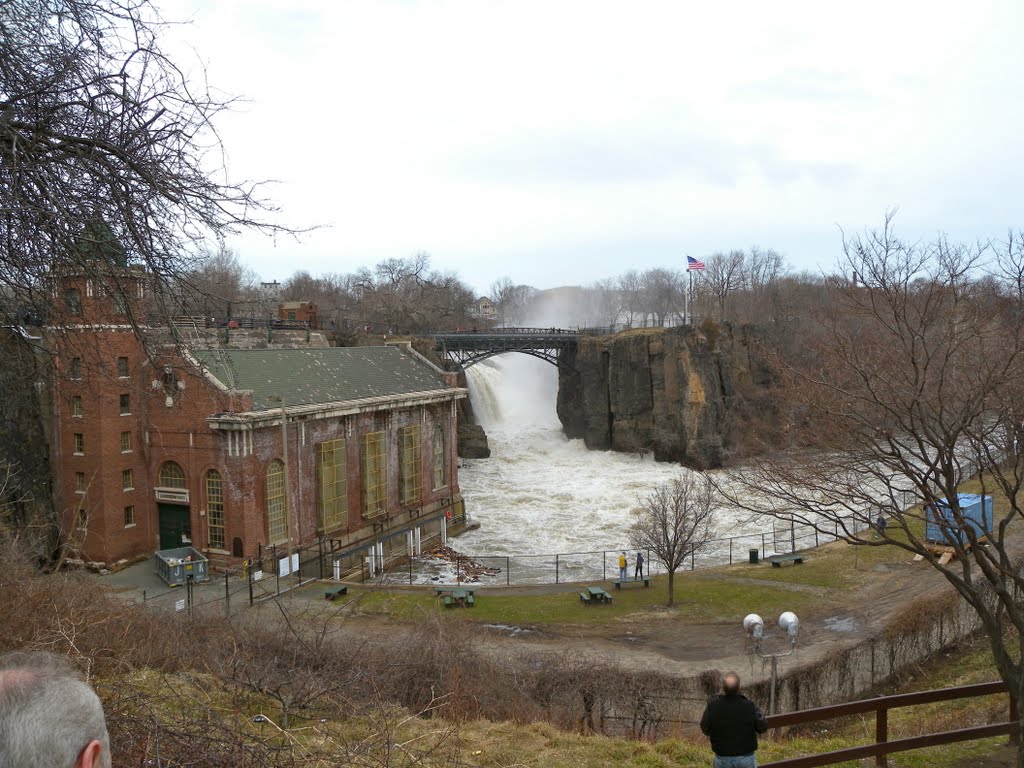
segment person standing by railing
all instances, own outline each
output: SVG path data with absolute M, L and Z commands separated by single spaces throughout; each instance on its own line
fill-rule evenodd
M 636 554 L 634 580 L 642 580 L 643 578 L 644 558 L 642 553 L 639 550 Z
M 623 582 L 627 579 L 628 560 L 624 551 L 623 550 L 618 558 L 619 574 L 619 580 Z
M 769 729 L 764 715 L 754 703 L 739 693 L 740 679 L 736 673 L 730 671 L 723 680 L 722 694 L 710 697 L 700 723 L 701 731 L 709 737 L 714 754 L 714 768 L 757 768 L 755 752 L 758 746 L 757 735 Z

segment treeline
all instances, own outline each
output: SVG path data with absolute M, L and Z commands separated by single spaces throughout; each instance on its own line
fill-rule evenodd
M 281 283 L 264 283 L 230 248 L 213 252 L 180 279 L 176 313 L 220 318 L 275 318 L 279 301 L 316 301 L 323 327 L 409 334 L 427 331 L 489 326 L 542 325 L 594 326 L 626 328 L 685 324 L 688 308 L 690 320 L 750 322 L 777 320 L 793 315 L 811 292 L 819 292 L 823 281 L 808 274 L 793 274 L 777 251 L 754 247 L 747 251 L 716 252 L 705 259 L 705 270 L 688 275 L 684 270 L 658 267 L 644 271 L 633 270 L 583 286 L 543 290 L 502 277 L 490 284 L 486 297 L 493 305 L 493 316 L 481 315 L 475 302 L 481 297 L 454 272 L 435 269 L 428 253 L 419 253 L 406 259 L 392 258 L 350 273 L 327 273 L 317 276 L 301 269 Z
M 405 259 L 394 258 L 383 260 L 373 267 L 363 267 L 351 273 L 326 273 L 316 277 L 306 270 L 297 271 L 282 283 L 261 283 L 258 275 L 245 265 L 234 251 L 222 249 L 208 255 L 198 268 L 181 276 L 177 293 L 177 313 L 222 319 L 233 318 L 265 319 L 277 316 L 277 303 L 294 301 L 315 302 L 318 306 L 322 326 L 339 330 L 413 334 L 436 329 L 455 328 L 473 322 L 471 308 L 476 298 L 472 290 L 453 272 L 433 268 L 430 255 L 422 252 Z

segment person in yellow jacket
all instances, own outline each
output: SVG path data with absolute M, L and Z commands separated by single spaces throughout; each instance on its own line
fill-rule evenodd
M 619 572 L 619 581 L 626 581 L 627 577 L 628 562 L 625 551 L 623 551 L 618 558 Z

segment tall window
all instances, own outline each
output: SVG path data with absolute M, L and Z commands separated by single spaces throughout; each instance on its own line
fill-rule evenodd
M 223 484 L 220 474 L 215 470 L 210 470 L 206 476 L 206 505 L 209 535 L 209 544 L 211 548 L 224 550 L 225 543 Z
M 77 455 L 83 455 L 85 451 L 84 450 L 84 433 L 74 433 L 74 453 Z
M 73 357 L 70 362 L 69 371 L 69 375 L 71 379 L 81 379 L 81 357 Z
M 181 467 L 176 462 L 168 461 L 161 465 L 158 476 L 158 486 L 165 488 L 175 488 L 182 489 L 186 488 L 185 476 Z
M 83 401 L 81 395 L 74 395 L 72 398 L 72 416 L 80 419 L 83 415 Z
M 129 376 L 128 359 L 127 357 L 122 356 L 117 358 L 117 369 L 118 377 L 122 378 L 126 378 Z
M 135 525 L 135 514 L 133 505 L 129 505 L 124 507 L 123 511 L 124 515 L 124 527 L 131 527 Z
M 85 494 L 87 489 L 86 477 L 84 472 L 75 472 L 75 492 L 78 494 Z
M 80 315 L 82 311 L 82 303 L 80 291 L 76 288 L 67 288 L 64 293 L 64 297 L 65 307 L 68 313 L 72 315 Z
M 400 431 L 400 461 L 401 503 L 405 505 L 413 504 L 419 501 L 421 496 L 421 429 L 419 425 L 403 427 Z
M 121 453 L 128 453 L 132 452 L 132 436 L 130 431 L 122 431 L 120 434 Z
M 115 286 L 113 289 L 113 310 L 115 315 L 123 316 L 129 314 L 128 302 L 126 297 L 119 286 Z
M 130 404 L 130 394 L 120 394 L 119 399 L 119 411 L 121 415 L 130 415 L 131 411 Z
M 279 460 L 275 460 L 270 463 L 266 474 L 267 494 L 267 511 L 269 543 L 274 544 L 285 542 L 289 539 L 287 512 L 287 506 L 284 477 L 284 464 Z
M 434 428 L 433 437 L 433 488 L 436 490 L 445 487 L 447 483 L 446 460 L 446 443 L 444 431 L 442 427 L 438 426 Z
M 124 491 L 134 490 L 133 474 L 133 470 L 129 468 L 122 471 L 122 487 Z
M 368 517 L 378 515 L 386 512 L 387 502 L 387 469 L 385 435 L 384 431 L 365 434 L 362 439 L 362 486 L 363 508 L 364 515 Z
M 347 513 L 347 479 L 346 442 L 343 438 L 321 443 L 318 447 L 317 475 L 319 510 L 319 527 L 321 531 L 326 532 L 342 527 L 346 523 Z

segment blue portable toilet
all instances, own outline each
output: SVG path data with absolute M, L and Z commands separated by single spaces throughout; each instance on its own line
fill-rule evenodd
M 950 545 L 954 540 L 963 544 L 967 543 L 966 527 L 972 527 L 977 538 L 989 535 L 993 527 L 993 508 L 991 496 L 975 494 L 958 494 L 957 498 L 960 520 L 959 524 L 949 503 L 945 498 L 928 506 L 926 516 L 926 526 L 925 537 L 928 542 Z

